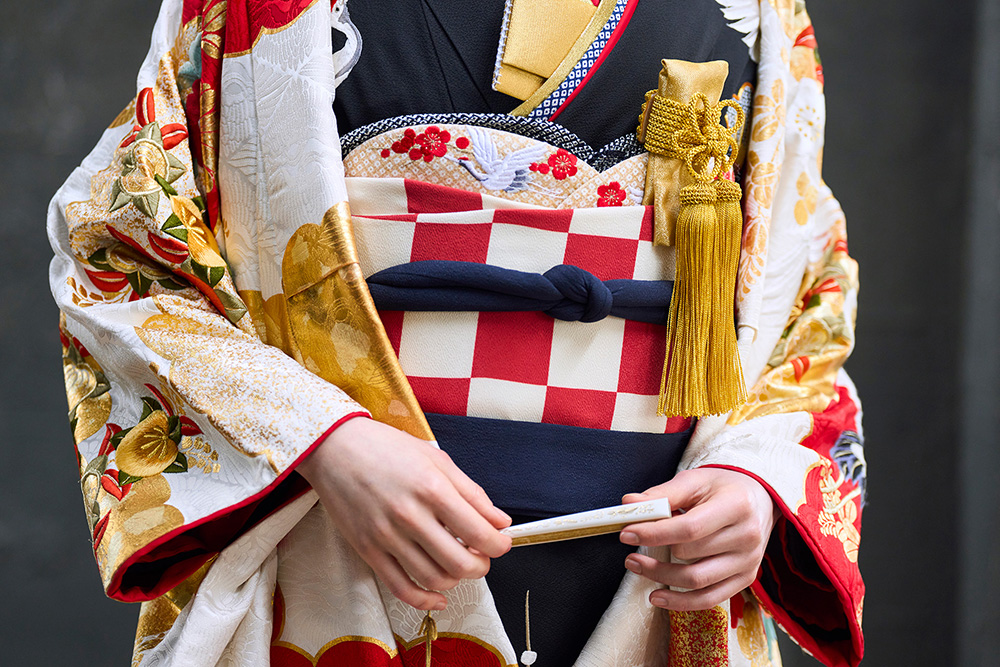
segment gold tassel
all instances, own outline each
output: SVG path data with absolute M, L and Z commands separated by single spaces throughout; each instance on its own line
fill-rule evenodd
M 667 344 L 658 405 L 658 415 L 693 417 L 728 412 L 747 400 L 736 342 L 734 302 L 736 274 L 742 233 L 741 190 L 736 183 L 721 178 L 733 165 L 737 148 L 734 136 L 745 120 L 742 109 L 732 100 L 710 104 L 704 94 L 695 93 L 686 105 L 651 91 L 646 98 L 639 135 L 649 152 L 682 161 L 694 184 L 682 187 L 675 232 L 676 250 L 676 273 L 667 326 Z M 734 107 L 737 121 L 728 129 L 719 122 L 723 109 Z
M 713 265 L 712 325 L 709 335 L 708 378 L 709 414 L 727 413 L 747 401 L 747 395 L 737 345 L 735 318 L 735 289 L 742 234 L 741 188 L 737 183 L 723 179 L 714 182 L 717 197 L 716 212 L 718 224 Z
M 432 661 L 432 642 L 438 638 L 438 633 L 436 623 L 428 610 L 417 633 L 424 635 L 425 651 L 425 667 L 431 667 Z
M 718 224 L 716 213 L 716 191 L 709 183 L 697 183 L 683 188 L 680 194 L 681 206 L 676 225 L 676 278 L 669 311 L 667 352 L 662 376 L 658 408 L 658 415 L 697 416 L 710 413 L 710 405 L 706 369 L 708 361 L 713 299 L 713 261 Z

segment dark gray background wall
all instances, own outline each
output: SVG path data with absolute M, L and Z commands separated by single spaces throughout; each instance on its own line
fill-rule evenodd
M 997 437 L 998 330 L 1000 137 L 994 128 L 1000 93 L 1000 1 L 982 2 L 814 0 L 810 3 L 827 78 L 828 124 L 825 175 L 848 214 L 851 250 L 863 269 L 857 349 L 849 365 L 864 400 L 871 496 L 865 515 L 861 561 L 868 587 L 865 620 L 868 666 L 993 665 L 1000 654 L 996 629 L 1000 616 L 1000 526 L 993 473 L 1000 468 Z M 47 200 L 134 93 L 134 74 L 143 57 L 158 2 L 119 0 L 6 2 L 0 27 L 0 427 L 5 474 L 0 489 L 0 663 L 24 665 L 128 665 L 137 608 L 105 600 L 94 566 L 81 505 L 60 373 L 57 313 L 48 294 L 46 271 L 50 254 L 43 230 Z M 814 664 L 793 648 L 784 652 L 786 666 Z

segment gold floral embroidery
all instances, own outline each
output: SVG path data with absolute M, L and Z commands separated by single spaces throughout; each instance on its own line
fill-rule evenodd
M 219 455 L 208 442 L 199 437 L 183 439 L 180 446 L 180 450 L 186 455 L 189 468 L 198 468 L 207 473 L 218 473 L 221 469 L 221 465 L 218 461 Z
M 811 182 L 809 176 L 806 172 L 802 172 L 796 182 L 796 187 L 800 198 L 796 203 L 794 210 L 794 214 L 796 221 L 799 225 L 805 225 L 808 221 L 810 216 L 815 212 L 817 204 L 818 190 Z
M 834 466 L 824 459 L 820 483 L 824 507 L 817 517 L 821 533 L 838 539 L 843 547 L 845 556 L 852 564 L 857 562 L 860 543 L 860 534 L 856 526 L 858 510 L 854 499 L 861 494 L 857 488 L 843 497 L 840 490 L 841 480 L 834 479 L 833 472 Z
M 765 141 L 770 138 L 783 127 L 785 122 L 784 91 L 784 82 L 780 79 L 776 79 L 772 84 L 770 95 L 761 92 L 755 96 L 753 106 L 753 127 L 751 137 L 751 141 L 759 143 Z

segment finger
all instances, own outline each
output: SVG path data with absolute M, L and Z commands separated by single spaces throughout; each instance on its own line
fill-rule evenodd
M 494 506 L 483 488 L 459 469 L 445 452 L 439 450 L 441 455 L 435 457 L 435 461 L 439 468 L 448 478 L 462 497 L 497 529 L 507 528 L 512 522 L 511 517 L 501 510 Z
M 676 545 L 701 540 L 737 522 L 743 515 L 743 508 L 719 500 L 718 496 L 710 496 L 705 501 L 682 514 L 665 519 L 626 526 L 623 530 L 621 540 L 627 544 L 650 546 Z
M 376 575 L 387 587 L 393 596 L 415 608 L 422 610 L 444 610 L 447 605 L 447 600 L 441 593 L 425 590 L 416 585 L 397 561 L 389 554 L 381 551 L 367 555 L 365 559 L 372 568 Z
M 762 549 L 764 543 L 759 536 L 744 523 L 728 526 L 706 537 L 691 542 L 676 544 L 671 547 L 671 553 L 676 557 L 683 560 L 693 560 L 706 558 L 727 553 L 738 553 L 755 554 Z
M 475 579 L 483 577 L 488 573 L 490 565 L 489 558 L 485 555 L 466 547 L 459 543 L 455 536 L 434 520 L 434 525 L 427 528 L 416 538 L 420 545 L 430 558 L 434 560 L 446 573 L 457 580 L 464 579 Z M 435 587 L 438 591 L 443 589 Z
M 625 562 L 626 568 L 635 573 L 661 584 L 694 591 L 709 588 L 734 576 L 755 576 L 756 569 L 752 560 L 740 554 L 725 554 L 701 560 L 688 564 L 665 562 L 640 554 L 630 554 Z
M 726 601 L 750 585 L 754 579 L 738 575 L 703 589 L 685 592 L 674 591 L 663 589 L 652 592 L 649 597 L 650 602 L 657 607 L 677 611 L 690 611 L 707 610 Z
M 418 544 L 404 538 L 389 544 L 388 551 L 405 571 L 419 586 L 432 591 L 444 591 L 455 587 L 459 582 L 459 578 L 453 576 L 448 572 Z
M 692 470 L 678 472 L 672 479 L 662 484 L 647 489 L 641 493 L 634 493 L 626 494 L 623 498 L 623 503 L 630 503 L 665 497 L 669 499 L 671 506 L 674 510 L 691 507 L 696 504 L 706 491 L 705 476 L 701 474 L 699 470 Z
M 455 536 L 461 538 L 465 545 L 488 557 L 495 558 L 505 554 L 511 548 L 511 539 L 498 531 L 496 527 L 485 519 L 482 514 L 478 511 L 456 492 L 453 492 L 453 496 L 435 504 L 437 519 Z

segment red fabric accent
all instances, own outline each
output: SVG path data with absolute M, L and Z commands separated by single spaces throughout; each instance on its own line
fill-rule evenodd
M 270 664 L 274 667 L 401 667 L 403 663 L 398 655 L 390 656 L 380 645 L 362 640 L 346 640 L 322 650 L 315 661 L 288 645 L 272 645 L 270 651 Z
M 613 50 L 617 42 L 627 27 L 636 7 L 638 0 L 630 0 L 624 11 L 622 16 L 619 22 L 598 58 L 580 83 L 558 109 L 550 116 L 549 121 L 554 121 L 584 87 L 598 70 L 608 56 Z
M 564 263 L 578 266 L 592 273 L 602 280 L 621 279 L 631 279 L 634 274 L 638 240 L 624 239 L 569 233 L 567 240 Z
M 804 47 L 814 49 L 818 48 L 817 40 L 816 40 L 813 26 L 809 25 L 798 35 L 792 47 Z
M 360 218 L 374 220 L 387 220 L 403 222 L 416 223 L 419 215 L 415 213 L 409 213 L 407 214 L 396 214 L 374 215 L 353 215 L 352 218 Z
M 800 645 L 830 667 L 855 667 L 860 662 L 864 652 L 864 639 L 855 615 L 856 602 L 863 596 L 863 583 L 860 590 L 850 591 L 845 584 L 843 578 L 827 557 L 827 552 L 818 545 L 816 539 L 818 531 L 809 531 L 799 517 L 786 506 L 780 497 L 766 481 L 749 471 L 733 466 L 712 464 L 703 467 L 733 470 L 750 476 L 765 488 L 782 513 L 783 519 L 796 529 L 812 553 L 820 570 L 827 576 L 840 603 L 843 619 L 851 637 L 851 645 L 846 647 L 829 644 L 821 644 L 786 611 L 787 601 L 783 600 L 779 602 L 772 600 L 762 586 L 759 574 L 751 589 L 771 615 L 793 638 Z
M 516 225 L 559 232 L 568 232 L 573 215 L 573 209 L 549 210 L 523 209 L 495 209 L 493 215 L 493 224 L 507 224 Z
M 654 233 L 654 211 L 653 206 L 650 205 L 645 207 L 645 210 L 641 225 L 640 231 L 639 240 L 643 241 L 652 242 Z
M 484 646 L 476 642 L 460 637 L 440 637 L 432 643 L 432 664 L 436 667 L 503 667 L 497 656 Z M 420 641 L 411 647 L 401 652 L 402 664 L 406 667 L 425 667 L 425 643 Z
M 475 210 L 482 210 L 482 196 L 477 193 L 420 181 L 405 179 L 404 183 L 409 214 L 457 212 Z
M 85 273 L 87 274 L 94 286 L 102 291 L 114 293 L 123 290 L 128 284 L 128 279 L 123 273 L 110 271 L 94 271 L 85 269 Z
M 201 14 L 203 4 L 203 0 L 183 0 L 182 8 L 181 23 L 182 26 L 187 24 L 191 20 Z
M 405 311 L 397 311 L 379 310 L 379 316 L 397 358 L 399 354 Z
M 606 430 L 610 430 L 614 413 L 616 396 L 614 392 L 583 389 L 574 389 L 549 386 L 546 391 L 542 422 Z
M 230 54 L 250 50 L 264 30 L 275 30 L 289 25 L 317 0 L 266 0 L 253 2 L 246 0 L 230 0 L 228 4 L 226 27 L 227 36 L 225 53 Z
M 480 312 L 478 320 L 472 370 L 472 376 L 499 379 L 539 385 L 545 385 L 548 379 L 550 355 L 555 321 L 549 316 L 540 312 Z
M 431 378 L 415 376 L 408 376 L 408 380 L 421 408 L 425 412 L 445 414 L 455 414 L 464 415 L 467 409 L 471 380 L 467 378 Z
M 625 324 L 618 387 L 619 392 L 647 395 L 658 395 L 664 358 L 666 351 L 666 327 L 662 325 L 626 320 Z
M 800 443 L 824 456 L 829 459 L 830 449 L 844 430 L 857 430 L 857 406 L 851 398 L 847 387 L 837 386 L 837 398 L 831 402 L 823 412 L 813 414 L 813 428 L 811 433 Z
M 418 222 L 415 226 L 410 261 L 414 262 L 434 259 L 486 263 L 491 228 L 490 224 L 457 224 Z
M 186 579 L 217 552 L 206 548 L 202 535 L 196 534 L 196 530 L 211 524 L 211 533 L 217 542 L 221 534 L 227 543 L 236 539 L 240 534 L 307 491 L 310 487 L 301 479 L 285 487 L 288 496 L 279 500 L 264 516 L 254 517 L 254 511 L 259 504 L 287 480 L 297 465 L 342 424 L 355 417 L 368 417 L 365 412 L 354 412 L 338 420 L 325 431 L 267 486 L 242 501 L 178 528 L 152 541 L 134 553 L 115 571 L 107 587 L 107 596 L 125 602 L 139 602 L 153 599 L 167 592 Z M 130 569 L 142 565 L 149 565 L 180 555 L 179 561 L 167 566 L 147 588 L 139 584 L 127 587 L 123 586 L 123 579 Z M 150 571 L 151 579 L 155 573 L 152 568 L 142 568 Z M 257 519 L 250 525 L 246 522 L 250 519 Z

